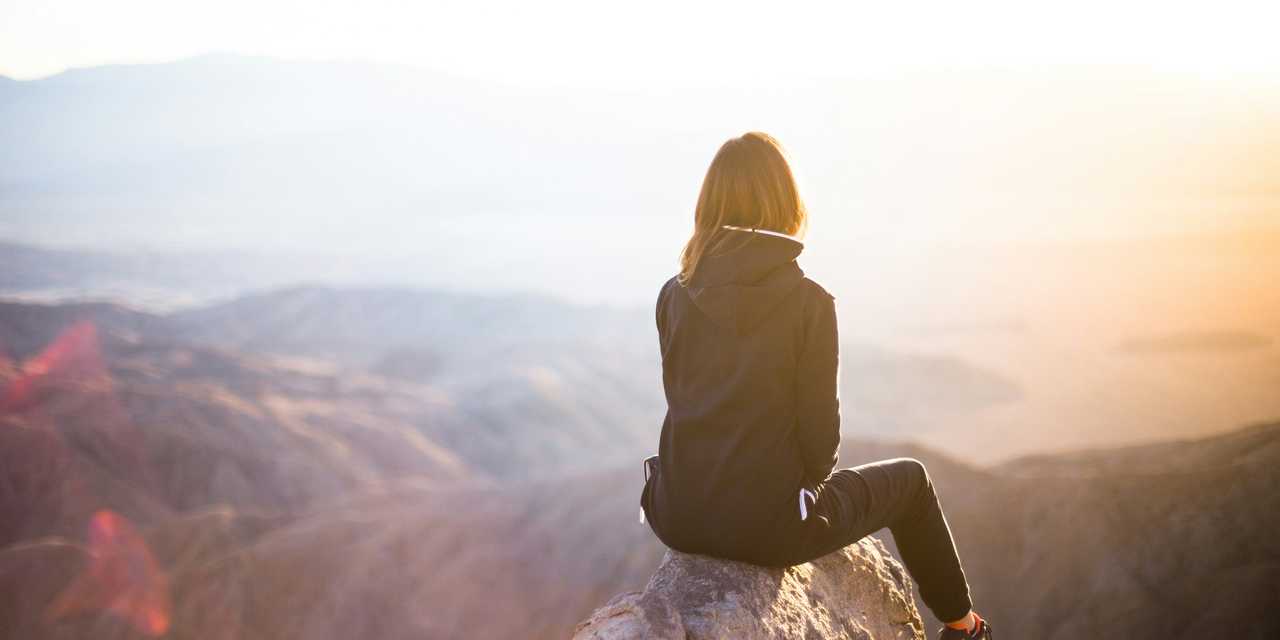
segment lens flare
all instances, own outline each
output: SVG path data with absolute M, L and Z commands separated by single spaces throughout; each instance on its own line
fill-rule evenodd
M 105 369 L 99 346 L 96 326 L 90 320 L 76 323 L 65 330 L 39 354 L 25 361 L 19 368 L 19 376 L 9 384 L 0 395 L 0 413 L 18 411 L 28 408 L 37 402 L 46 389 L 60 381 L 88 379 L 104 373 Z
M 19 440 L 29 477 L 48 480 L 30 497 L 33 511 L 41 500 L 51 500 L 46 509 L 79 511 L 78 505 L 100 501 L 72 469 L 63 430 L 77 431 L 83 439 L 91 434 L 96 450 L 134 476 L 139 487 L 150 486 L 148 468 L 139 446 L 140 438 L 114 394 L 94 323 L 86 320 L 67 327 L 38 354 L 22 362 L 5 359 L 0 364 L 11 380 L 0 392 L 0 416 L 10 416 L 15 424 L 29 427 L 12 432 L 31 436 Z M 44 610 L 51 621 L 79 614 L 104 613 L 124 621 L 141 634 L 160 637 L 170 628 L 172 607 L 168 579 L 135 526 L 122 516 L 110 510 L 98 510 L 89 517 L 86 566 Z M 47 407 L 45 399 L 64 392 L 91 404 L 92 416 L 80 422 Z M 48 474 L 36 473 L 47 468 Z
M 100 510 L 92 516 L 88 529 L 89 564 L 50 605 L 48 611 L 49 618 L 56 619 L 81 613 L 106 612 L 124 620 L 140 633 L 155 637 L 166 633 L 171 624 L 172 606 L 168 580 L 143 539 L 125 518 L 109 510 Z

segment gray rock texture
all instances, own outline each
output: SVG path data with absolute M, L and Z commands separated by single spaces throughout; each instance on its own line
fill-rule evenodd
M 708 639 L 736 638 L 902 640 L 925 638 L 922 621 L 912 598 L 909 576 L 878 540 L 868 538 L 812 562 L 785 569 L 772 569 L 669 550 L 643 591 L 620 594 L 576 627 L 573 640 Z

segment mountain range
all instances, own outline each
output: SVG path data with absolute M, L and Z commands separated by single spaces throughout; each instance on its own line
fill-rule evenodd
M 546 319 L 559 309 L 553 301 L 464 299 L 405 292 L 291 289 L 194 311 L 157 315 L 106 304 L 0 304 L 0 429 L 3 477 L 0 481 L 0 623 L 9 637 L 135 637 L 162 626 L 173 637 L 565 637 L 572 625 L 617 592 L 640 587 L 661 557 L 661 546 L 636 518 L 641 472 L 637 461 L 656 437 L 660 396 L 616 374 L 617 369 L 657 365 L 621 348 L 603 360 L 589 336 L 611 337 L 609 314 L 578 319 L 579 351 L 568 350 L 558 327 L 529 321 L 498 332 L 483 317 Z M 1038 454 L 991 465 L 978 454 L 951 457 L 919 445 L 845 436 L 841 465 L 906 454 L 925 461 L 939 488 L 979 606 L 1012 637 L 1060 638 L 1099 635 L 1137 638 L 1274 637 L 1280 550 L 1274 538 L 1280 425 L 1260 425 L 1215 436 L 1116 448 Z M 407 342 L 415 349 L 437 346 L 428 371 L 409 377 L 377 371 L 385 359 L 363 355 Z M 507 358 L 558 373 L 595 362 L 569 385 L 549 387 L 546 371 L 520 387 L 504 366 Z M 402 304 L 404 324 L 356 316 L 325 316 L 343 303 L 374 310 Z M 412 327 L 448 325 L 454 316 L 477 334 L 419 334 Z M 1001 401 L 983 382 L 965 403 Z M 112 572 L 97 565 L 120 556 L 136 569 Z M 415 326 L 414 304 L 437 314 Z M 895 361 L 881 352 L 874 361 L 891 370 Z M 105 590 L 131 597 L 104 603 Z M 301 329 L 290 337 L 285 318 Z

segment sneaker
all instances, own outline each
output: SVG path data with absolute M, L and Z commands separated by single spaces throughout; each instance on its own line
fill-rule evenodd
M 992 640 L 992 632 L 990 624 L 980 618 L 978 626 L 972 634 L 962 630 L 944 626 L 938 636 L 938 640 Z

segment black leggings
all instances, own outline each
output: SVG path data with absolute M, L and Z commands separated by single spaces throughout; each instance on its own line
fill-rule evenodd
M 967 582 L 947 523 L 930 478 L 923 464 L 912 458 L 897 458 L 836 471 L 818 490 L 815 506 L 809 516 L 824 516 L 830 525 L 818 528 L 806 541 L 805 557 L 814 559 L 857 541 L 885 527 L 889 527 L 906 568 L 918 585 L 924 603 L 940 621 L 947 622 L 961 619 L 972 606 Z

